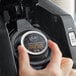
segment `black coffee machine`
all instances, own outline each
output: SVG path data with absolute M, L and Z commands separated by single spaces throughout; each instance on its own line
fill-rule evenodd
M 74 62 L 74 68 L 76 68 L 76 34 L 76 29 L 72 17 L 65 12 L 54 4 L 48 0 L 5 0 L 1 0 L 0 3 L 0 76 L 18 76 L 18 62 L 17 58 L 18 58 L 17 46 L 21 44 L 21 39 L 25 38 L 24 43 L 25 45 L 28 49 L 28 43 L 29 45 L 30 43 L 29 48 L 33 51 L 28 53 L 30 57 L 30 63 L 33 68 L 38 69 L 43 69 L 48 64 L 50 55 L 51 55 L 51 51 L 50 50 L 47 46 L 47 40 L 50 39 L 56 42 L 59 46 L 63 55 L 63 56 L 72 58 Z M 34 43 L 35 43 L 35 47 L 33 47 Z M 37 47 L 38 49 L 35 48 Z M 26 39 L 25 37 L 26 35 Z M 34 41 L 35 39 L 35 42 Z M 31 47 L 33 48 L 30 48 Z M 45 47 L 47 48 L 44 48 Z M 44 51 L 41 51 L 42 50 Z

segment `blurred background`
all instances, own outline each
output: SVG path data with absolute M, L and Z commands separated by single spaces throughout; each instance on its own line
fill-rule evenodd
M 76 26 L 76 0 L 48 0 L 51 1 L 57 5 L 58 6 L 69 14 L 71 15 L 74 20 Z
M 76 0 L 75 1 L 75 21 L 76 19 Z

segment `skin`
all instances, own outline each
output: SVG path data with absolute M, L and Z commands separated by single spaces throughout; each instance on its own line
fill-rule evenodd
M 51 53 L 50 61 L 46 67 L 47 68 L 45 68 L 41 70 L 37 70 L 33 69 L 30 65 L 30 60 L 28 55 L 24 48 L 25 47 L 20 46 L 22 45 L 18 46 L 18 51 L 19 55 L 18 60 L 19 58 L 19 76 L 76 76 L 76 70 L 71 67 L 73 67 L 73 63 L 72 59 L 68 58 L 62 57 L 62 54 L 57 44 L 54 42 L 50 40 L 48 40 L 48 45 L 51 50 L 52 50 Z

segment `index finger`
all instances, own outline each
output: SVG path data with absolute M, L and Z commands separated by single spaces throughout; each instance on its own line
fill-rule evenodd
M 49 64 L 47 66 L 48 68 L 52 66 L 52 67 L 55 66 L 60 67 L 62 56 L 62 54 L 57 44 L 54 42 L 50 40 L 48 40 L 48 45 L 51 50 L 51 55 Z

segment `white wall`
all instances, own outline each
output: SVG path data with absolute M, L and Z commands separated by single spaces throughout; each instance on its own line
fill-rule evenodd
M 74 20 L 75 8 L 75 0 L 48 0 L 53 2 L 54 2 L 54 3 L 65 11 L 73 17 Z

